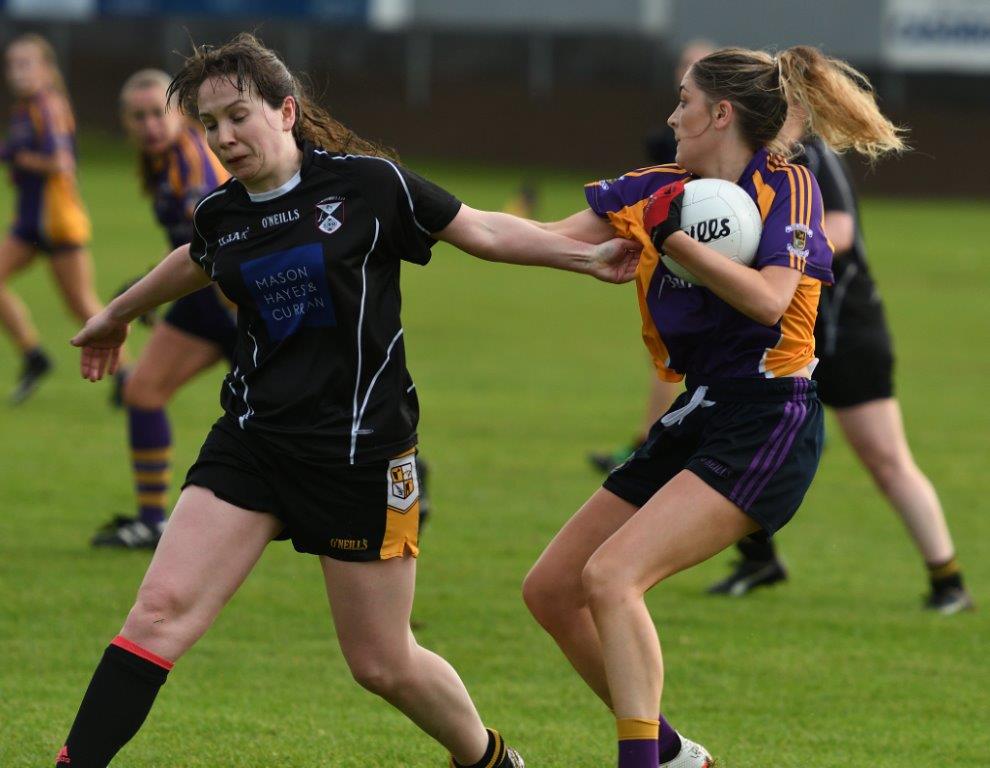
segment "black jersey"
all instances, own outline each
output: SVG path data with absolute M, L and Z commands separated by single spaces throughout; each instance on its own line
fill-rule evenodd
M 231 372 L 223 382 L 221 400 L 227 419 L 292 455 L 357 463 L 390 457 L 415 444 L 419 402 L 406 366 L 400 311 L 400 259 L 423 265 L 430 260 L 433 234 L 449 225 L 461 203 L 445 191 L 385 158 L 333 154 L 306 144 L 299 173 L 279 189 L 252 195 L 234 178 L 203 199 L 195 210 L 191 255 L 238 307 L 238 338 Z
M 858 202 L 848 167 L 844 160 L 817 138 L 810 138 L 803 141 L 803 153 L 793 160 L 809 168 L 817 180 L 821 191 L 825 212 L 838 211 L 852 214 L 854 223 L 854 239 L 852 247 L 848 251 L 835 254 L 832 267 L 835 282 L 831 285 L 823 285 L 815 331 L 818 356 L 832 356 L 840 349 L 875 344 L 878 340 L 889 344 L 888 332 L 881 300 L 868 266 L 860 220 Z
M 651 164 L 667 164 L 674 163 L 677 149 L 677 142 L 674 136 L 673 129 L 665 124 L 660 131 L 647 135 L 645 142 L 646 156 Z

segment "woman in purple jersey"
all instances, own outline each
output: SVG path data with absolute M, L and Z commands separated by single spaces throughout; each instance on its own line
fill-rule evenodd
M 9 133 L 0 153 L 0 160 L 9 164 L 11 180 L 18 196 L 11 231 L 0 244 L 0 324 L 23 356 L 23 368 L 10 401 L 15 405 L 28 398 L 51 369 L 52 362 L 41 346 L 40 337 L 26 306 L 6 285 L 10 278 L 30 265 L 39 251 L 46 254 L 58 289 L 70 312 L 83 322 L 103 308 L 95 289 L 92 261 L 88 249 L 90 222 L 80 197 L 76 177 L 75 120 L 52 46 L 38 34 L 25 34 L 14 39 L 5 51 L 6 78 L 15 101 Z
M 639 248 L 623 238 L 589 246 L 511 216 L 471 209 L 437 186 L 401 167 L 389 154 L 354 135 L 309 100 L 282 61 L 250 35 L 240 35 L 226 46 L 197 48 L 171 84 L 182 107 L 205 125 L 209 146 L 234 177 L 196 206 L 193 244 L 179 248 L 90 322 L 72 342 L 82 348 L 82 375 L 92 381 L 113 370 L 130 321 L 151 308 L 216 282 L 239 306 L 235 364 L 223 385 L 224 416 L 215 424 L 187 480 L 128 617 L 98 665 L 56 764 L 73 768 L 103 768 L 141 726 L 174 662 L 194 645 L 249 574 L 271 539 L 290 537 L 297 550 L 318 555 L 338 641 L 355 680 L 392 704 L 449 751 L 454 766 L 522 768 L 523 762 L 495 731 L 485 728 L 461 679 L 444 659 L 420 646 L 410 630 L 418 548 L 417 480 L 414 462 L 418 401 L 405 364 L 399 283 L 400 261 L 426 264 L 438 238 L 487 260 L 578 271 L 613 283 L 631 280 Z
M 177 391 L 199 373 L 231 357 L 236 331 L 232 307 L 226 305 L 213 285 L 177 300 L 154 328 L 148 342 L 134 368 L 126 372 L 122 395 L 128 412 L 128 433 L 136 495 L 136 515 L 117 515 L 97 531 L 92 540 L 93 546 L 154 549 L 164 528 L 171 471 L 171 431 L 165 408 Z M 172 78 L 161 70 L 140 70 L 126 80 L 120 92 L 121 119 L 128 136 L 139 153 L 142 186 L 151 199 L 154 213 L 172 249 L 192 240 L 192 212 L 201 198 L 229 177 L 207 146 L 202 130 L 174 110 L 167 110 L 166 91 Z
M 758 529 L 774 533 L 792 517 L 813 478 L 821 451 L 822 409 L 809 376 L 815 362 L 813 336 L 815 313 L 822 282 L 831 282 L 831 248 L 822 229 L 822 199 L 811 173 L 783 160 L 788 148 L 778 137 L 792 102 L 807 109 L 809 129 L 839 149 L 854 149 L 872 158 L 904 147 L 897 130 L 879 111 L 866 78 L 846 64 L 803 45 L 774 55 L 736 48 L 717 51 L 695 62 L 680 83 L 678 105 L 668 121 L 677 139 L 676 164 L 643 169 L 586 187 L 590 208 L 548 228 L 595 243 L 619 234 L 634 235 L 645 247 L 636 273 L 645 340 L 661 377 L 671 382 L 686 377 L 687 390 L 653 427 L 644 444 L 612 474 L 551 542 L 524 582 L 525 602 L 589 686 L 613 712 L 617 724 L 620 768 L 702 768 L 712 763 L 708 752 L 658 721 L 664 669 L 656 629 L 644 600 L 645 593 L 664 579 L 705 560 Z M 684 183 L 694 177 L 720 178 L 740 184 L 758 204 L 764 224 L 753 268 L 734 263 L 680 231 L 679 215 Z M 658 262 L 661 250 L 702 280 L 703 286 L 684 283 Z

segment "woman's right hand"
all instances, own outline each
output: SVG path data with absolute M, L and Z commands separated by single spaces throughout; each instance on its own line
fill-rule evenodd
M 74 346 L 82 348 L 81 363 L 81 371 L 82 377 L 94 382 L 103 378 L 106 373 L 115 374 L 118 368 L 120 350 L 128 334 L 128 324 L 112 318 L 108 310 L 104 310 L 90 318 L 85 325 L 70 342 Z

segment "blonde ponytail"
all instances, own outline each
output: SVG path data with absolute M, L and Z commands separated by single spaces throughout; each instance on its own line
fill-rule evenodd
M 691 78 L 712 102 L 727 100 L 734 106 L 740 135 L 754 150 L 764 146 L 776 154 L 789 155 L 795 148 L 780 136 L 790 105 L 797 105 L 807 113 L 807 128 L 839 152 L 852 149 L 873 160 L 887 153 L 904 151 L 907 147 L 903 139 L 904 129 L 894 125 L 880 112 L 872 87 L 864 75 L 844 61 L 826 56 L 813 46 L 794 46 L 773 57 L 764 51 L 735 48 L 720 49 L 694 63 L 690 69 Z
M 827 56 L 817 49 L 809 46 L 794 46 L 777 55 L 781 87 L 788 103 L 797 104 L 807 112 L 809 130 L 838 151 L 854 150 L 872 160 L 892 152 L 901 152 L 908 148 L 903 138 L 906 129 L 893 124 L 879 109 L 873 89 L 867 77 L 845 61 Z

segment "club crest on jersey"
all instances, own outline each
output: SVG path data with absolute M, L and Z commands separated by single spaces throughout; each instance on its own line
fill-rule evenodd
M 793 236 L 790 243 L 786 246 L 790 255 L 806 258 L 809 254 L 808 243 L 808 239 L 814 236 L 813 231 L 806 225 L 799 223 L 786 226 L 785 231 Z
M 331 234 L 335 232 L 343 225 L 344 217 L 344 198 L 339 196 L 330 196 L 322 200 L 316 204 L 316 220 L 317 228 L 325 234 Z
M 389 507 L 399 512 L 406 513 L 419 498 L 419 488 L 414 455 L 410 454 L 390 460 L 388 468 L 388 480 L 389 486 L 387 503 Z

